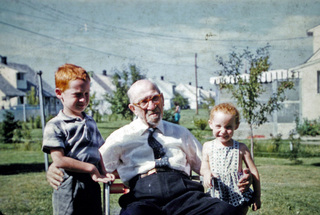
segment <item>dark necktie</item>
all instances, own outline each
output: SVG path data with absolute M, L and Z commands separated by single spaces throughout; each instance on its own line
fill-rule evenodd
M 169 166 L 168 158 L 169 157 L 165 156 L 165 150 L 161 144 L 153 137 L 153 134 L 155 130 L 154 128 L 149 128 L 148 131 L 149 131 L 148 142 L 149 146 L 153 149 L 154 155 L 155 160 L 156 158 L 156 167 L 162 167 Z

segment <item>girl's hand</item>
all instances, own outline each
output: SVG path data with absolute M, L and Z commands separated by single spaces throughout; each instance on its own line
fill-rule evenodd
M 256 211 L 261 208 L 261 199 L 257 197 L 254 197 L 253 199 L 252 210 L 255 211 Z

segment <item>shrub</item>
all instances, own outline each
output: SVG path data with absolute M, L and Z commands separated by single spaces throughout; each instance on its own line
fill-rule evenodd
M 320 118 L 317 120 L 312 120 L 304 119 L 303 123 L 297 125 L 297 131 L 301 136 L 308 135 L 313 136 L 320 135 Z
M 207 120 L 203 119 L 198 119 L 194 118 L 194 123 L 195 127 L 201 130 L 205 130 L 205 127 L 206 129 L 208 123 Z
M 163 111 L 163 115 L 162 119 L 167 121 L 170 122 L 175 123 L 174 116 L 174 112 L 171 108 L 170 110 L 165 110 Z
M 14 120 L 14 116 L 12 112 L 8 111 L 5 111 L 4 115 L 4 119 L 2 123 L 1 122 L 0 135 L 0 139 L 6 143 L 12 143 L 12 139 L 14 135 L 14 130 L 17 128 L 19 128 L 19 124 L 17 120 Z

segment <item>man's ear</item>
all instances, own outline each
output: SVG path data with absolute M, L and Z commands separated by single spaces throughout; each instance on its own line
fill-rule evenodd
M 135 106 L 133 104 L 129 104 L 128 106 L 131 111 L 135 114 Z
M 161 92 L 162 101 L 162 105 L 165 106 L 165 103 L 163 94 Z

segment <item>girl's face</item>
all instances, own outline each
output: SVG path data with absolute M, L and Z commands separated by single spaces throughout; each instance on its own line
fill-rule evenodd
M 225 145 L 229 145 L 232 144 L 232 138 L 234 131 L 239 127 L 236 124 L 235 120 L 235 116 L 231 114 L 227 114 L 220 111 L 218 111 L 214 113 L 213 119 L 209 120 L 209 125 L 212 130 L 213 134 L 219 142 L 220 142 Z

